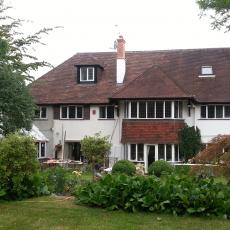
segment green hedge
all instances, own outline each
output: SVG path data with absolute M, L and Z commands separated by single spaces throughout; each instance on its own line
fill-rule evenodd
M 192 176 L 171 174 L 166 176 L 162 180 L 154 176 L 142 177 L 131 177 L 124 175 L 107 175 L 99 181 L 95 183 L 90 183 L 86 185 L 78 187 L 75 194 L 78 203 L 105 208 L 112 210 L 121 209 L 129 211 L 142 211 L 161 212 L 172 213 L 181 215 L 185 214 L 196 215 L 218 215 L 230 218 L 230 186 L 222 183 L 215 183 L 213 178 L 206 178 L 204 179 Z
M 112 169 L 112 173 L 115 174 L 125 174 L 131 176 L 135 174 L 136 170 L 134 163 L 127 160 L 121 160 L 117 162 L 116 162 L 113 167 Z
M 169 162 L 163 160 L 159 160 L 154 162 L 149 166 L 148 171 L 149 175 L 154 175 L 158 177 L 159 177 L 163 174 L 168 174 L 172 173 L 174 168 L 173 167 Z

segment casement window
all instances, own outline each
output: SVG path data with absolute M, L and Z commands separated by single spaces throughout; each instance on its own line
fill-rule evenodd
M 83 108 L 82 106 L 70 105 L 68 106 L 61 106 L 61 119 L 82 119 L 83 117 Z
M 203 119 L 229 119 L 230 117 L 230 105 L 201 105 L 200 113 L 200 117 Z
M 174 104 L 174 118 L 182 118 L 183 114 L 183 102 L 181 101 L 175 101 Z
M 114 106 L 100 106 L 99 109 L 99 119 L 114 119 Z
M 36 143 L 37 149 L 37 157 L 40 158 L 44 158 L 46 155 L 46 142 L 38 142 Z
M 182 118 L 183 105 L 183 101 L 132 101 L 130 102 L 126 102 L 125 105 L 125 118 L 146 119 L 165 119 Z
M 35 118 L 38 119 L 47 119 L 47 107 L 43 106 L 39 106 L 35 111 Z
M 177 144 L 158 144 L 158 160 L 173 161 L 173 150 L 174 152 L 174 161 L 177 162 L 183 160 L 182 158 L 184 157 L 180 156 L 179 149 L 179 145 Z
M 80 70 L 80 82 L 94 82 L 95 80 L 95 68 L 93 67 L 81 67 Z
M 144 145 L 142 144 L 131 144 L 130 147 L 130 159 L 131 161 L 144 162 Z

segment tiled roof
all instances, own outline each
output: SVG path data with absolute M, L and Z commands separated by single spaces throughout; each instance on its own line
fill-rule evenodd
M 101 103 L 107 103 L 110 98 L 118 98 L 122 99 L 131 98 L 188 98 L 192 97 L 199 102 L 230 102 L 230 48 L 214 48 L 210 49 L 175 50 L 159 51 L 146 51 L 126 52 L 126 73 L 123 85 L 116 85 L 116 52 L 88 53 L 78 53 L 31 84 L 31 91 L 37 104 L 51 104 L 90 103 L 94 104 Z M 76 77 L 76 65 L 99 65 L 104 68 L 96 84 L 77 84 Z M 212 66 L 216 77 L 212 78 L 199 78 L 202 65 Z

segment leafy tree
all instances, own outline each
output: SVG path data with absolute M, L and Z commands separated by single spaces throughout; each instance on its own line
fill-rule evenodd
M 32 81 L 33 77 L 29 74 L 31 70 L 36 70 L 40 67 L 45 66 L 51 66 L 47 63 L 38 61 L 37 58 L 29 54 L 31 49 L 37 44 L 42 44 L 40 41 L 42 34 L 47 34 L 51 29 L 43 29 L 32 35 L 25 36 L 25 35 L 19 31 L 22 26 L 23 21 L 19 19 L 14 19 L 4 14 L 10 7 L 4 6 L 4 0 L 0 0 L 0 132 L 4 134 L 15 131 L 18 129 L 25 128 L 30 129 L 34 113 L 35 106 L 25 82 Z
M 93 180 L 94 178 L 95 164 L 98 163 L 103 163 L 103 162 L 108 154 L 109 151 L 111 147 L 111 143 L 108 141 L 108 137 L 101 137 L 99 133 L 98 133 L 93 136 L 85 136 L 81 142 L 81 150 L 83 154 L 89 162 L 90 163 L 91 163 L 93 176 Z
M 0 140 L 0 193 L 2 190 L 2 195 L 0 195 L 7 199 L 19 199 L 31 196 L 33 195 L 36 189 L 33 186 L 33 182 L 32 178 L 34 173 L 38 172 L 39 164 L 37 158 L 36 147 L 34 141 L 31 137 L 15 134 L 11 134 Z
M 179 133 L 180 147 L 180 151 L 184 154 L 185 158 L 186 161 L 194 156 L 200 151 L 201 147 L 201 137 L 199 128 L 185 126 Z
M 230 0 L 197 0 L 197 4 L 198 4 L 202 12 L 201 15 L 203 15 L 208 12 L 210 13 L 211 21 L 212 19 L 211 24 L 213 28 L 214 29 L 218 29 L 225 28 L 227 32 L 228 31 L 230 30 Z

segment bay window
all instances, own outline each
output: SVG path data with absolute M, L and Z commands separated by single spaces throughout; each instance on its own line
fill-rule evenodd
M 179 119 L 183 117 L 183 102 L 181 101 L 161 101 L 157 100 L 159 101 L 129 101 L 131 102 L 126 101 L 125 104 L 125 118 L 144 119 L 170 119 L 179 118 Z

